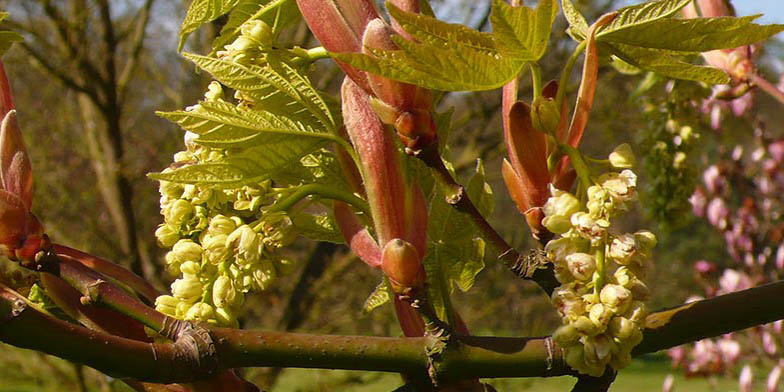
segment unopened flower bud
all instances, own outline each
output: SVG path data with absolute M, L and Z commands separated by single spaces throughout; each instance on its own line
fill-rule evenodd
M 649 252 L 655 247 L 657 243 L 657 239 L 655 235 L 649 231 L 639 231 L 633 234 L 635 239 L 639 244 L 641 248 L 642 248 L 643 252 Z
M 603 287 L 600 293 L 600 299 L 602 303 L 608 306 L 617 313 L 622 313 L 627 310 L 632 300 L 632 293 L 627 289 L 622 286 L 614 284 L 608 284 Z
M 580 206 L 579 200 L 569 193 L 553 187 L 551 190 L 553 196 L 549 198 L 542 208 L 546 217 L 541 222 L 547 229 L 556 234 L 563 234 L 571 228 L 570 217 L 579 210 Z
M 210 219 L 209 225 L 207 231 L 210 234 L 214 235 L 223 234 L 228 236 L 230 234 L 235 230 L 237 225 L 232 219 L 225 216 L 219 214 Z
M 184 302 L 191 302 L 202 295 L 202 287 L 200 281 L 196 279 L 181 278 L 174 281 L 171 286 L 172 293 L 174 297 Z
M 172 259 L 170 264 L 180 264 L 186 261 L 190 261 L 201 262 L 202 256 L 202 247 L 189 239 L 182 239 L 176 242 L 172 248 L 172 249 L 166 257 L 169 264 L 170 258 Z
M 613 336 L 619 339 L 624 340 L 628 339 L 632 335 L 634 331 L 638 329 L 637 325 L 629 319 L 624 317 L 613 317 L 608 326 L 609 333 Z
M 180 239 L 179 231 L 172 226 L 168 224 L 162 224 L 156 229 L 155 234 L 157 240 L 159 245 L 166 248 L 171 247 Z
M 553 337 L 554 341 L 562 347 L 570 346 L 578 342 L 580 335 L 576 328 L 572 324 L 567 324 L 560 327 L 553 333 Z
M 211 102 L 216 101 L 223 98 L 224 95 L 222 87 L 218 81 L 213 81 L 208 85 L 208 89 L 204 96 L 207 101 Z
M 633 152 L 630 145 L 625 142 L 617 147 L 610 153 L 609 158 L 610 164 L 614 167 L 623 169 L 630 168 L 636 165 L 636 160 Z
M 266 23 L 257 19 L 255 20 L 250 20 L 244 23 L 241 27 L 241 33 L 256 42 L 262 47 L 270 47 L 274 41 L 274 34 L 271 27 Z
M 179 268 L 183 275 L 187 277 L 192 277 L 196 278 L 200 272 L 201 268 L 199 264 L 193 261 L 187 261 L 182 263 Z
M 603 331 L 606 327 L 613 315 L 612 311 L 606 306 L 600 303 L 598 303 L 591 306 L 589 312 L 589 318 L 596 326 L 598 330 Z
M 242 225 L 236 229 L 227 237 L 226 242 L 227 247 L 234 248 L 239 263 L 254 263 L 261 257 L 261 237 L 248 225 Z
M 594 257 L 585 253 L 574 253 L 566 256 L 566 260 L 569 270 L 576 279 L 585 281 L 591 278 L 596 268 Z
M 251 275 L 253 284 L 258 290 L 262 291 L 266 290 L 275 279 L 278 274 L 268 259 L 261 259 L 251 267 Z
M 395 293 L 402 294 L 411 289 L 419 289 L 424 285 L 425 279 L 425 272 L 419 255 L 415 247 L 402 239 L 393 239 L 387 243 L 384 247 L 382 255 L 382 268 L 389 281 L 392 288 Z
M 558 127 L 561 117 L 560 111 L 555 100 L 551 98 L 540 97 L 534 99 L 531 110 L 531 118 L 533 126 L 539 131 L 547 134 L 554 135 Z
M 215 281 L 213 285 L 212 296 L 213 303 L 218 307 L 230 307 L 237 300 L 237 294 L 230 280 L 227 276 L 219 276 Z
M 636 323 L 644 323 L 647 316 L 647 309 L 644 303 L 640 301 L 632 301 L 627 311 L 622 315 Z
M 637 176 L 630 170 L 626 169 L 619 173 L 607 173 L 599 177 L 599 182 L 612 196 L 616 202 L 622 203 L 633 198 L 635 194 Z
M 166 212 L 166 222 L 175 225 L 180 225 L 188 221 L 191 217 L 194 211 L 194 206 L 188 201 L 183 199 L 179 199 L 172 203 Z
M 601 332 L 600 328 L 588 317 L 584 316 L 580 316 L 571 324 L 581 333 L 587 336 L 593 336 Z
M 214 311 L 212 306 L 206 303 L 196 303 L 188 310 L 185 316 L 185 320 L 190 320 L 207 321 L 214 318 Z
M 220 307 L 215 308 L 215 318 L 218 324 L 222 326 L 235 328 L 238 327 L 238 321 L 236 316 L 230 308 Z
M 179 301 L 172 296 L 168 295 L 163 295 L 156 298 L 155 303 L 155 309 L 160 312 L 169 315 L 174 316 L 176 313 L 176 308 Z
M 204 251 L 204 255 L 209 263 L 216 265 L 227 259 L 230 255 L 231 249 L 226 246 L 227 235 L 221 234 L 215 235 L 207 234 L 202 237 L 201 241 Z
M 622 234 L 612 239 L 608 256 L 613 259 L 617 263 L 623 265 L 627 265 L 637 250 L 637 244 L 633 235 L 627 234 Z

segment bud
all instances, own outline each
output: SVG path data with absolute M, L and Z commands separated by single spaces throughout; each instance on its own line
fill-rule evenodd
M 623 313 L 623 317 L 625 317 L 637 323 L 644 323 L 648 313 L 646 307 L 644 303 L 640 301 L 632 301 L 627 311 Z
M 223 99 L 224 95 L 222 87 L 219 82 L 213 81 L 208 85 L 208 89 L 204 96 L 206 101 L 213 102 L 218 100 Z
M 588 254 L 578 252 L 566 256 L 566 260 L 569 270 L 576 279 L 585 281 L 591 278 L 596 268 L 594 257 Z
M 220 308 L 223 307 L 229 307 L 234 304 L 237 299 L 237 294 L 230 280 L 227 276 L 219 276 L 215 281 L 213 285 L 212 296 L 213 304 Z
M 556 343 L 562 347 L 569 346 L 575 344 L 579 341 L 580 335 L 576 328 L 570 324 L 566 324 L 558 328 L 553 334 L 553 339 Z
M 171 251 L 166 254 L 166 261 L 170 266 L 175 267 L 187 261 L 192 261 L 200 263 L 202 259 L 202 247 L 189 239 L 181 239 L 174 244 Z
M 557 239 L 549 241 L 545 246 L 545 250 L 547 253 L 549 259 L 555 262 L 566 262 L 566 257 L 571 254 L 579 252 L 586 252 L 589 248 L 589 242 L 582 238 L 562 237 Z
M 266 290 L 276 277 L 277 275 L 276 271 L 270 261 L 266 259 L 261 259 L 250 267 L 250 272 L 252 279 L 252 284 L 260 291 Z
M 193 302 L 201 296 L 202 292 L 202 287 L 200 282 L 198 279 L 194 278 L 183 277 L 174 281 L 171 286 L 172 293 L 174 297 L 184 302 Z
M 600 299 L 602 303 L 610 307 L 610 309 L 617 313 L 622 313 L 628 309 L 632 299 L 632 293 L 627 289 L 622 286 L 614 284 L 608 284 L 603 287 L 600 293 Z
M 634 322 L 627 318 L 618 316 L 619 317 L 613 317 L 608 326 L 608 330 L 611 335 L 619 339 L 623 340 L 627 339 L 633 335 L 634 331 L 638 329 Z
M 532 123 L 535 128 L 541 132 L 552 135 L 554 136 L 561 119 L 561 114 L 559 109 L 555 100 L 551 98 L 540 97 L 539 96 L 533 101 L 531 113 Z
M 580 201 L 570 193 L 551 187 L 551 191 L 553 196 L 549 198 L 542 208 L 546 217 L 541 222 L 547 229 L 556 234 L 562 234 L 569 230 L 572 226 L 569 218 L 580 209 Z
M 230 218 L 220 214 L 213 217 L 210 221 L 207 230 L 208 234 L 215 235 L 222 234 L 227 236 L 235 230 L 237 226 L 235 222 Z
M 222 307 L 217 307 L 215 310 L 215 319 L 219 325 L 233 328 L 237 328 L 239 326 L 238 321 L 235 314 L 231 309 Z
M 631 353 L 631 349 L 619 348 L 618 352 L 617 352 L 612 356 L 609 364 L 613 369 L 618 370 L 622 369 L 630 365 L 632 360 Z
M 188 221 L 191 217 L 194 211 L 194 207 L 189 201 L 182 199 L 178 199 L 168 207 L 165 216 L 166 222 L 176 226 L 180 225 Z
M 588 317 L 584 316 L 579 316 L 572 324 L 579 332 L 587 336 L 594 336 L 600 332 L 600 328 Z
M 639 243 L 640 247 L 645 254 L 649 252 L 657 245 L 657 240 L 655 235 L 649 231 L 637 231 L 634 235 L 635 240 Z
M 205 257 L 208 262 L 214 265 L 216 265 L 227 259 L 231 254 L 231 249 L 226 246 L 227 240 L 227 235 L 223 234 L 211 235 L 210 233 L 202 236 L 201 242 L 203 247 Z
M 614 167 L 624 169 L 630 168 L 636 165 L 636 160 L 633 152 L 629 144 L 623 143 L 615 148 L 610 154 L 609 157 L 610 164 Z
M 604 189 L 608 191 L 615 201 L 622 203 L 633 198 L 636 185 L 637 176 L 630 170 L 626 169 L 619 173 L 607 173 L 599 177 L 599 182 Z
M 162 196 L 162 200 L 161 204 L 173 200 L 179 199 L 182 195 L 183 189 L 182 185 L 174 182 L 164 181 L 160 181 L 159 186 L 159 192 Z
M 179 302 L 177 299 L 172 296 L 168 295 L 163 295 L 156 298 L 155 303 L 155 309 L 160 312 L 169 315 L 174 316 L 176 313 L 176 308 Z
M 580 211 L 573 214 L 570 220 L 572 225 L 580 235 L 587 239 L 591 240 L 592 243 L 602 240 L 610 224 L 606 219 L 593 219 L 588 213 Z
M 212 306 L 206 303 L 200 303 L 195 304 L 189 309 L 185 315 L 185 320 L 190 320 L 207 321 L 214 318 L 214 311 Z
M 604 331 L 606 327 L 613 315 L 612 311 L 606 306 L 600 303 L 598 303 L 591 306 L 589 312 L 589 318 L 595 325 L 598 330 Z
M 180 239 L 180 235 L 178 230 L 171 225 L 167 224 L 162 224 L 156 229 L 155 234 L 156 238 L 158 242 L 159 246 L 167 248 L 172 246 Z
M 562 285 L 554 290 L 551 297 L 552 298 L 552 302 L 558 312 L 564 319 L 575 320 L 585 312 L 585 301 L 566 285 Z
M 271 27 L 266 23 L 257 19 L 250 19 L 241 26 L 241 34 L 254 41 L 263 48 L 266 48 L 272 46 L 274 39 L 274 34 Z
M 598 374 L 600 375 L 604 372 L 604 368 L 609 361 L 612 353 L 616 348 L 615 345 L 610 338 L 603 334 L 601 334 L 587 338 L 584 345 L 585 355 L 585 361 L 587 365 L 602 369 Z
M 740 392 L 751 392 L 753 385 L 753 374 L 750 365 L 745 365 L 742 370 L 739 377 L 739 388 Z
M 633 235 L 627 234 L 622 234 L 612 239 L 609 252 L 609 257 L 613 259 L 617 263 L 623 265 L 628 265 L 632 257 L 635 253 L 637 249 L 637 244 Z
M 417 251 L 411 244 L 401 239 L 394 239 L 385 244 L 382 254 L 382 269 L 387 277 L 394 292 L 401 295 L 411 289 L 419 289 L 423 287 L 425 280 L 425 271 Z

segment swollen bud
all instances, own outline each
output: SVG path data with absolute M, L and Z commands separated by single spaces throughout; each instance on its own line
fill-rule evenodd
M 617 147 L 610 153 L 609 158 L 610 163 L 613 167 L 618 168 L 626 169 L 635 166 L 636 160 L 633 152 L 629 144 L 623 143 Z
M 554 135 L 560 122 L 561 114 L 557 104 L 555 100 L 551 98 L 540 97 L 534 99 L 531 110 L 531 118 L 533 126 L 538 130 L 546 134 Z
M 409 290 L 422 288 L 425 282 L 425 272 L 418 253 L 415 247 L 409 243 L 401 239 L 392 239 L 385 246 L 382 253 L 382 269 L 387 277 L 394 292 L 398 294 L 406 294 Z

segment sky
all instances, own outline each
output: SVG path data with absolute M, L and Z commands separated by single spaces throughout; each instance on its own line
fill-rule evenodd
M 736 0 L 732 2 L 737 12 L 740 16 L 758 14 L 763 14 L 763 17 L 759 19 L 759 23 L 775 23 L 784 24 L 784 0 Z

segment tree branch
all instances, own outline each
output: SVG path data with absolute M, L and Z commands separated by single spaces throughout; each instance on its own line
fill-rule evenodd
M 145 33 L 150 17 L 150 10 L 155 0 L 147 0 L 133 20 L 137 20 L 134 32 L 131 37 L 130 48 L 128 59 L 117 80 L 118 98 L 121 102 L 124 100 L 128 84 L 138 64 L 143 47 L 146 34 Z

